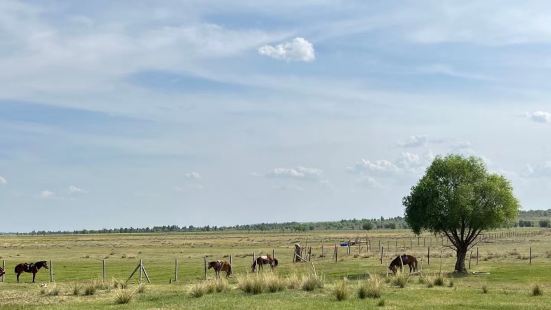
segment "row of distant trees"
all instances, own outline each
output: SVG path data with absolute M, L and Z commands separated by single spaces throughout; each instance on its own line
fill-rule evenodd
M 49 234 L 90 234 L 113 233 L 151 233 L 174 232 L 205 232 L 228 231 L 279 231 L 284 232 L 295 231 L 299 232 L 319 230 L 366 230 L 397 229 L 408 229 L 409 227 L 403 217 L 396 217 L 386 218 L 382 217 L 378 219 L 355 219 L 334 221 L 303 223 L 296 222 L 276 223 L 265 223 L 246 225 L 224 226 L 195 226 L 191 225 L 187 226 L 169 225 L 140 228 L 132 227 L 126 227 L 94 230 L 56 231 L 33 231 L 29 233 L 19 233 L 22 234 L 40 235 Z M 551 217 L 551 210 L 539 210 L 535 211 L 521 211 L 519 222 L 512 224 L 516 227 L 541 227 L 546 228 L 551 227 L 551 221 L 548 219 L 530 220 L 521 218 L 531 218 L 545 216 Z

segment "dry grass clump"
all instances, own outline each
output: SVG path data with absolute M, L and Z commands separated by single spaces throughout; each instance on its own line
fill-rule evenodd
M 140 294 L 145 293 L 146 289 L 146 285 L 142 283 L 140 284 L 139 284 L 136 290 L 136 292 Z
M 303 277 L 302 279 L 302 283 L 301 288 L 305 291 L 312 291 L 316 289 L 317 288 L 323 288 L 324 284 L 324 282 L 322 278 L 321 277 L 314 274 L 310 274 L 308 275 Z
M 392 285 L 402 288 L 406 287 L 407 284 L 409 280 L 409 275 L 408 275 L 405 273 L 398 271 L 392 279 Z
M 264 282 L 262 277 L 257 275 L 251 275 L 249 274 L 245 276 L 238 279 L 238 288 L 245 292 L 245 293 L 252 294 L 259 294 L 263 292 L 265 282 Z
M 482 292 L 483 294 L 487 294 L 488 292 L 488 287 L 485 285 L 483 285 L 482 288 Z
M 75 296 L 81 295 L 80 294 L 80 292 L 82 288 L 80 284 L 75 282 L 76 283 L 71 284 L 70 289 L 71 294 Z
M 89 296 L 95 295 L 96 291 L 96 286 L 93 284 L 88 284 L 84 289 L 84 295 Z
M 382 307 L 386 306 L 385 305 L 385 301 L 384 299 L 380 299 L 378 303 L 377 302 L 377 306 Z
M 40 291 L 41 296 L 42 295 L 51 296 L 57 296 L 60 294 L 60 290 L 55 284 L 49 288 L 47 286 L 43 286 Z
M 268 273 L 262 275 L 265 287 L 268 292 L 276 292 L 285 290 L 287 283 L 286 279 L 281 278 L 275 274 L 273 273 Z
M 228 282 L 225 278 L 221 278 L 221 279 L 216 280 L 214 284 L 214 290 L 218 293 L 224 292 L 229 290 L 229 286 Z
M 301 287 L 301 280 L 298 276 L 297 274 L 293 273 L 286 278 L 287 286 L 288 289 L 297 289 Z
M 347 299 L 349 295 L 349 291 L 347 283 L 344 279 L 343 281 L 338 282 L 335 287 L 334 292 L 335 296 L 338 301 L 341 301 Z
M 539 296 L 543 295 L 543 291 L 541 287 L 539 286 L 541 285 L 536 284 L 532 286 L 532 288 L 531 292 L 532 296 Z
M 443 274 L 440 274 L 434 278 L 433 281 L 434 286 L 444 286 L 445 282 L 445 280 L 443 276 L 441 275 Z
M 112 279 L 112 283 L 111 284 L 113 288 L 117 289 L 126 289 L 128 286 L 127 282 L 118 279 L 113 277 Z
M 134 292 L 131 291 L 127 289 L 119 289 L 116 294 L 114 302 L 117 304 L 126 304 L 130 303 L 134 296 Z
M 372 276 L 371 278 L 366 281 L 360 284 L 359 288 L 358 289 L 358 296 L 360 299 L 371 298 L 380 298 L 381 296 L 382 286 L 381 284 L 382 282 L 380 278 L 376 276 Z
M 206 294 L 207 290 L 206 286 L 204 282 L 200 282 L 193 285 L 191 287 L 189 291 L 189 295 L 192 297 L 197 298 L 201 297 Z

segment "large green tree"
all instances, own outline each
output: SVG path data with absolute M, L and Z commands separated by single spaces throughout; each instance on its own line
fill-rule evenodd
M 485 230 L 498 228 L 515 220 L 519 211 L 519 201 L 514 197 L 511 183 L 502 176 L 488 172 L 484 163 L 480 158 L 455 155 L 449 155 L 444 157 L 436 157 L 423 176 L 416 185 L 412 187 L 410 195 L 403 198 L 403 204 L 405 208 L 405 220 L 417 235 L 424 230 L 445 235 L 449 239 L 452 246 L 456 251 L 456 257 L 455 272 L 467 272 L 465 265 L 465 258 L 467 253 L 478 241 L 479 235 Z

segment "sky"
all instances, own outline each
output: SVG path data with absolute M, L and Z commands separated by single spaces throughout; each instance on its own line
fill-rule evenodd
M 508 177 L 523 209 L 551 209 L 551 13 L 550 1 L 384 1 L 366 0 L 242 1 L 22 1 L 2 0 L 0 8 L 0 231 L 62 230 L 169 225 L 230 225 L 266 222 L 330 220 L 403 216 L 402 200 L 435 156 L 454 153 L 481 157 L 491 171 Z

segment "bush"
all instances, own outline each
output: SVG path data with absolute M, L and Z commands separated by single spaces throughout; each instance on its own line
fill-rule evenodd
M 268 274 L 263 274 L 263 278 L 264 284 L 268 292 L 276 292 L 281 291 L 285 289 L 287 284 L 286 280 L 281 278 L 276 275 L 272 273 L 266 273 Z
M 338 301 L 341 301 L 347 299 L 349 295 L 349 292 L 348 287 L 346 281 L 343 280 L 336 284 L 334 291 L 335 296 Z
M 360 299 L 371 298 L 380 298 L 381 294 L 381 282 L 380 278 L 376 277 L 371 277 L 369 280 L 361 284 L 358 290 L 358 296 Z
M 323 279 L 318 276 L 313 274 L 309 274 L 308 276 L 304 276 L 302 280 L 302 284 L 301 286 L 304 291 L 312 291 L 316 289 L 317 288 L 323 288 L 324 284 L 323 283 Z
M 264 288 L 264 282 L 262 278 L 260 276 L 256 275 L 247 275 L 247 276 L 239 278 L 238 283 L 238 288 L 245 292 L 245 293 L 254 294 L 259 294 L 263 292 Z
M 402 272 L 398 271 L 392 280 L 392 284 L 395 286 L 402 288 L 404 288 L 407 284 L 410 276 Z
M 543 295 L 543 291 L 541 287 L 537 284 L 535 284 L 532 288 L 532 296 L 539 296 Z
M 201 297 L 206 294 L 206 289 L 205 284 L 201 282 L 201 283 L 194 284 L 190 289 L 189 293 L 191 297 L 197 298 Z
M 444 278 L 440 273 L 438 276 L 434 278 L 433 282 L 434 286 L 444 286 L 445 282 Z
M 287 286 L 288 289 L 296 289 L 300 287 L 301 285 L 301 281 L 299 277 L 295 274 L 292 274 L 286 278 Z
M 225 278 L 221 278 L 216 281 L 214 285 L 215 289 L 216 292 L 218 293 L 227 291 L 229 288 L 228 282 Z
M 71 291 L 72 295 L 77 296 L 79 295 L 81 290 L 81 286 L 77 283 L 73 283 L 71 287 Z
M 547 228 L 551 226 L 551 222 L 548 220 L 540 220 L 539 223 L 539 227 L 543 228 Z
M 119 289 L 116 294 L 115 297 L 115 303 L 118 304 L 126 304 L 130 303 L 130 302 L 134 296 L 134 293 L 129 290 L 125 289 Z
M 84 290 L 84 295 L 89 296 L 94 295 L 96 292 L 96 286 L 92 284 L 88 285 L 87 285 Z

